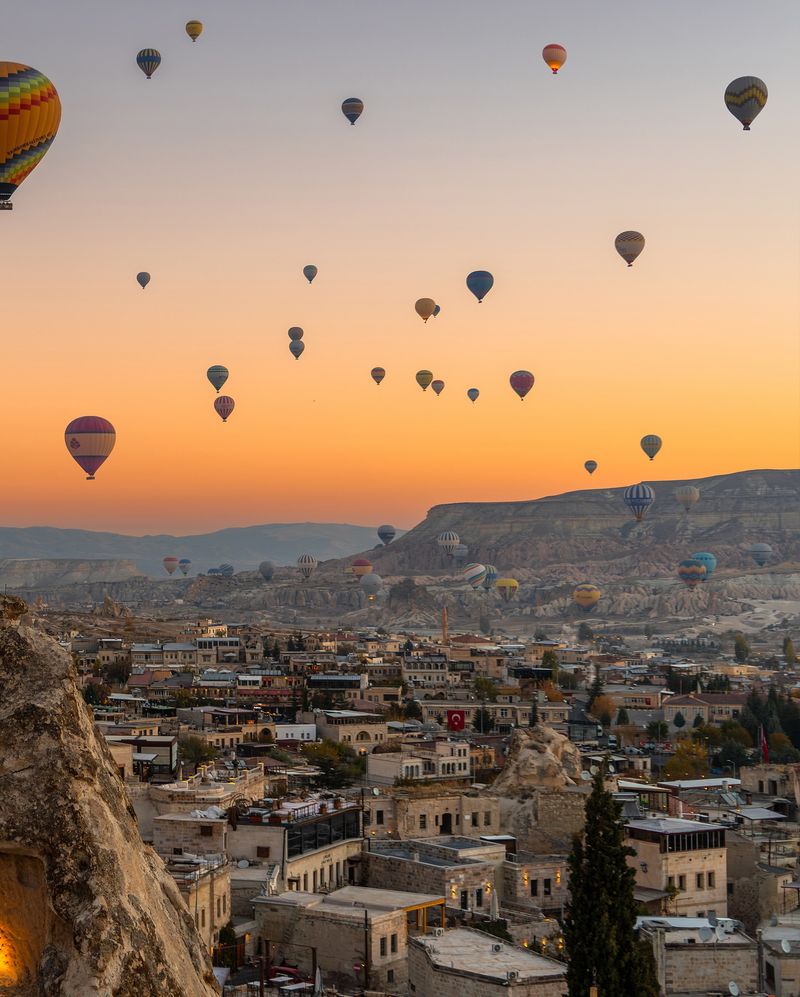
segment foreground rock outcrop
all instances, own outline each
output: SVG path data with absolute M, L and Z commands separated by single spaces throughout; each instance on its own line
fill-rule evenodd
M 177 889 L 158 857 L 142 843 L 126 791 L 105 745 L 96 736 L 90 714 L 77 689 L 71 659 L 53 640 L 20 622 L 18 611 L 0 613 L 0 990 L 9 997 L 92 997 L 209 997 L 219 993 L 209 959 Z

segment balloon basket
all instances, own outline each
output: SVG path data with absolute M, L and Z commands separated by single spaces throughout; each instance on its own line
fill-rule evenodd
M 13 209 L 13 204 L 9 201 L 0 202 L 0 210 L 5 210 L 9 211 Z

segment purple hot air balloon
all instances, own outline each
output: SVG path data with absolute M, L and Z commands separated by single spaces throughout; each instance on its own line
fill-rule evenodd
M 431 388 L 438 397 L 445 388 L 445 382 L 440 379 L 436 379 L 431 382 Z
M 76 419 L 69 423 L 65 431 L 65 443 L 70 454 L 76 462 L 87 474 L 87 480 L 94 480 L 96 472 L 111 453 L 115 445 L 116 435 L 113 425 L 105 419 L 97 416 L 84 416 Z
M 221 418 L 224 423 L 234 410 L 235 406 L 235 402 L 232 397 L 225 395 L 221 395 L 214 400 L 214 407 L 217 413 Z
M 511 374 L 509 380 L 511 386 L 515 393 L 523 400 L 533 386 L 535 379 L 533 374 L 526 370 L 518 370 Z

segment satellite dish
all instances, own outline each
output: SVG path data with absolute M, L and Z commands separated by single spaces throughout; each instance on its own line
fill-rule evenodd
M 372 790 L 372 795 L 377 798 L 380 794 L 380 790 L 376 787 L 375 786 Z
M 586 781 L 590 781 L 592 777 L 591 773 L 587 770 L 583 770 L 580 774 L 581 780 Z
M 710 913 L 708 919 L 709 923 L 712 927 L 716 927 L 719 923 L 716 914 Z
M 724 940 L 726 933 L 725 928 L 721 925 L 718 924 L 715 929 L 716 935 L 718 940 Z
M 735 981 L 731 981 L 728 985 L 728 990 L 731 997 L 739 997 L 740 993 L 740 989 L 738 985 Z
M 791 945 L 788 939 L 783 939 L 781 942 L 781 949 L 785 954 L 789 954 L 791 951 Z
M 609 764 L 608 769 L 609 774 L 615 774 L 616 770 L 614 766 Z
M 597 774 L 599 770 L 597 766 L 593 764 L 590 768 L 590 772 L 592 776 Z
M 250 864 L 247 859 L 243 859 L 237 862 L 237 868 L 244 869 L 249 868 Z
M 714 935 L 712 928 L 704 927 L 699 929 L 699 937 L 702 942 L 707 942 L 711 940 Z

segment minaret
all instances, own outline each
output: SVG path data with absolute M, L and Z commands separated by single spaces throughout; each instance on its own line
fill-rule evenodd
M 442 644 L 446 646 L 449 644 L 449 638 L 448 617 L 447 608 L 443 606 L 441 617 L 441 632 Z

